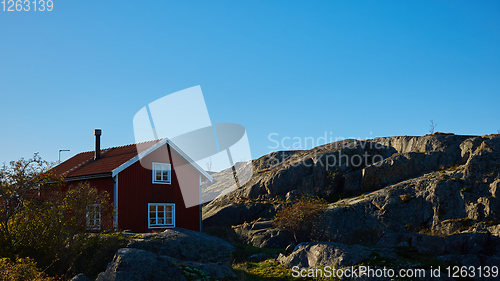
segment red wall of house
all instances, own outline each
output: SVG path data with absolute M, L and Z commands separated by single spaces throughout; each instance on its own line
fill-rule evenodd
M 113 203 L 114 189 L 114 182 L 112 178 L 111 177 L 107 177 L 105 178 L 101 178 L 91 179 L 80 181 L 68 181 L 65 187 L 66 189 L 70 187 L 71 186 L 77 186 L 79 182 L 88 182 L 92 188 L 93 186 L 99 190 L 101 190 L 105 191 L 109 194 L 110 202 Z
M 113 204 L 114 188 L 114 180 L 110 177 L 106 177 L 104 178 L 100 178 L 83 180 L 79 181 L 68 181 L 65 185 L 62 190 L 67 191 L 71 186 L 76 187 L 79 183 L 83 183 L 88 182 L 90 186 L 96 188 L 101 191 L 106 191 L 109 196 L 109 200 L 110 204 Z M 101 222 L 102 227 L 113 227 L 113 219 L 107 216 L 100 218 L 102 219 L 106 218 L 106 221 Z
M 152 162 L 171 163 L 182 163 L 187 164 L 185 160 L 172 149 L 169 154 L 168 146 L 163 146 L 129 167 L 118 174 L 118 227 L 123 230 L 128 229 L 134 232 L 140 232 L 161 231 L 165 229 L 148 229 L 148 203 L 175 203 L 175 226 L 197 231 L 200 231 L 200 221 L 201 217 L 199 205 L 190 208 L 186 208 L 184 202 L 183 197 L 178 180 L 178 174 L 172 164 L 171 184 L 152 184 Z M 184 173 L 184 181 L 189 183 L 190 193 L 199 196 L 199 172 L 193 167 L 188 164 L 190 168 L 188 174 Z M 146 166 L 144 168 L 141 163 Z

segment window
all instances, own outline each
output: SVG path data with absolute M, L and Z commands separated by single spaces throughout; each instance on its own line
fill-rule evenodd
M 153 176 L 152 174 L 153 179 L 153 183 L 164 184 L 170 184 L 171 182 L 171 166 L 170 164 L 162 163 L 154 163 L 153 161 Z
M 175 227 L 175 204 L 171 203 L 148 203 L 148 228 L 166 228 Z
M 86 219 L 87 229 L 90 230 L 100 230 L 101 226 L 101 205 L 99 204 L 89 204 L 91 205 L 87 205 Z

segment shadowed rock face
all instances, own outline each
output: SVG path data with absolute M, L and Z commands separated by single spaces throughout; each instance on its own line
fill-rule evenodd
M 498 185 L 500 181 L 500 137 L 496 136 L 489 138 L 474 138 L 466 141 L 477 144 L 463 154 L 468 156 L 467 160 L 462 158 L 456 163 L 463 165 L 437 171 L 427 172 L 421 175 L 386 187 L 359 197 L 345 199 L 330 205 L 327 211 L 322 216 L 316 239 L 349 243 L 356 243 L 370 241 L 375 241 L 383 234 L 389 232 L 417 232 L 422 231 L 442 235 L 448 235 L 454 232 L 470 228 L 476 224 L 482 222 L 486 223 L 492 227 L 500 221 L 500 200 L 498 196 Z
M 119 249 L 105 271 L 99 274 L 96 280 L 101 281 L 112 281 L 175 280 L 188 280 L 185 276 L 191 276 L 191 281 L 194 276 L 188 274 L 193 272 L 201 274 L 207 278 L 219 280 L 233 279 L 237 277 L 229 266 L 232 259 L 233 246 L 224 240 L 202 233 L 179 228 L 175 228 L 159 233 L 142 234 L 140 239 L 132 239 L 126 248 Z
M 105 272 L 100 273 L 96 281 L 131 281 L 154 280 L 188 280 L 182 275 L 180 270 L 164 257 L 159 257 L 153 253 L 144 250 L 129 248 L 122 248 L 117 251 L 113 260 L 110 264 Z

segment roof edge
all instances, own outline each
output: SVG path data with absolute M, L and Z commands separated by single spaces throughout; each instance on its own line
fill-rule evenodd
M 142 158 L 148 155 L 163 145 L 168 144 L 178 153 L 187 160 L 193 166 L 206 178 L 212 182 L 213 182 L 213 178 L 194 161 L 185 153 L 177 146 L 167 138 L 164 138 L 156 144 L 147 149 L 138 155 L 129 160 L 113 170 L 110 176 L 114 177 L 124 170 Z
M 99 174 L 94 174 L 78 176 L 65 178 L 65 181 L 76 181 L 90 179 L 103 178 L 108 177 L 112 177 L 112 173 L 101 173 Z

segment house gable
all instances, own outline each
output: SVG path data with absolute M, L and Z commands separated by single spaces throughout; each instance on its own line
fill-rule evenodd
M 168 145 L 186 160 L 191 165 L 198 170 L 198 172 L 211 182 L 213 181 L 213 178 L 194 161 L 177 146 L 173 142 L 166 138 L 164 138 L 154 145 L 146 149 L 136 156 L 116 168 L 112 172 L 112 176 L 115 176 L 133 164 L 147 156 L 162 146 Z M 153 167 L 147 167 L 151 169 Z

